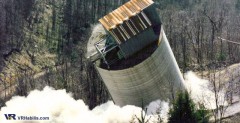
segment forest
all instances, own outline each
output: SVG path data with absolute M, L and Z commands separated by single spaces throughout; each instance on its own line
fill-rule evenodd
M 9 100 L 14 95 L 26 96 L 30 90 L 41 89 L 46 86 L 50 86 L 59 89 L 65 89 L 70 92 L 72 92 L 75 99 L 82 99 L 92 108 L 110 99 L 110 97 L 103 83 L 99 77 L 91 62 L 86 59 L 86 46 L 92 30 L 95 25 L 99 23 L 98 19 L 105 15 L 129 0 L 1 0 L 0 3 L 0 107 L 4 106 L 5 101 Z M 240 63 L 240 38 L 239 34 L 240 30 L 240 0 L 155 0 L 156 5 L 166 34 L 169 40 L 172 49 L 182 73 L 184 73 L 190 70 L 200 72 L 203 76 L 203 71 L 214 71 L 236 63 Z

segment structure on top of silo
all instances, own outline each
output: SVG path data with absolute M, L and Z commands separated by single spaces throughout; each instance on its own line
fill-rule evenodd
M 183 79 L 180 71 L 161 24 L 160 18 L 154 3 L 152 0 L 131 0 L 105 16 L 99 19 L 101 25 L 96 26 L 89 40 L 87 48 L 87 58 L 92 61 L 106 86 L 113 100 L 116 104 L 121 106 L 128 105 L 144 106 L 155 100 L 163 100 L 167 101 L 173 99 L 176 91 L 183 88 Z

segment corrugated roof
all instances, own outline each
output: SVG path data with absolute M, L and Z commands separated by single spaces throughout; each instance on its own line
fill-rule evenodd
M 131 0 L 110 13 L 106 15 L 100 19 L 99 20 L 102 25 L 108 30 L 110 30 L 114 28 L 118 25 L 123 23 L 123 21 L 127 20 L 131 17 L 138 14 L 140 12 L 147 7 L 153 4 L 154 2 L 151 0 Z

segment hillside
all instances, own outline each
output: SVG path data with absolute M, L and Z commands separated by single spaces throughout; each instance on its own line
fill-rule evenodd
M 14 95 L 26 96 L 31 90 L 38 89 L 43 89 L 46 85 L 59 89 L 65 89 L 72 92 L 75 99 L 82 99 L 92 108 L 99 104 L 107 101 L 110 97 L 104 85 L 90 62 L 86 60 L 85 55 L 87 42 L 92 30 L 98 22 L 99 18 L 126 2 L 128 0 L 20 0 L 0 0 L 0 86 L 0 106 L 6 105 L 3 103 L 8 100 Z M 239 82 L 239 66 L 234 63 L 240 63 L 240 46 L 220 40 L 218 37 L 220 37 L 237 42 L 239 42 L 240 37 L 237 32 L 240 32 L 240 18 L 239 14 L 240 8 L 240 0 L 223 0 L 219 1 L 199 0 L 184 0 L 182 3 L 177 0 L 155 0 L 165 30 L 178 63 L 183 73 L 191 70 L 198 71 L 199 75 L 211 80 L 212 75 L 216 78 L 232 85 Z M 212 74 L 220 70 L 224 70 L 219 74 Z M 236 95 L 237 93 L 231 91 L 229 95 Z M 233 87 L 238 90 L 238 85 Z M 234 64 L 232 67 L 225 67 Z

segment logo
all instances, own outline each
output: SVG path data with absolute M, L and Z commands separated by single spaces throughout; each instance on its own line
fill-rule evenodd
M 9 120 L 16 120 L 16 114 L 4 114 L 6 119 Z

